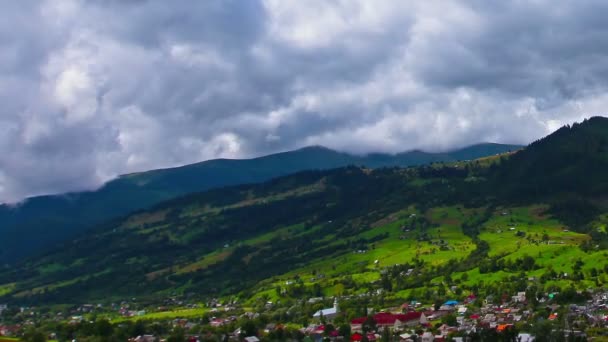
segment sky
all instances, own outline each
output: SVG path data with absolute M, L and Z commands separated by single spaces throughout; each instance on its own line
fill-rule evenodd
M 22 0 L 0 2 L 0 149 L 0 202 L 17 202 L 28 196 L 93 189 L 120 174 L 186 164 L 219 157 L 246 158 L 317 144 L 352 153 L 448 150 L 480 142 L 529 143 L 566 124 L 604 113 L 608 100 L 608 1 L 534 0 L 526 1 L 364 0 L 156 0 Z

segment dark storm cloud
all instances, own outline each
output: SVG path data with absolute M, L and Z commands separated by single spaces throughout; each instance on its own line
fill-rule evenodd
M 608 24 L 603 17 L 608 5 L 601 1 L 512 1 L 314 1 L 120 1 L 6 1 L 0 5 L 3 15 L 0 31 L 0 201 L 16 201 L 31 195 L 94 188 L 118 174 L 153 168 L 173 166 L 216 157 L 247 157 L 314 144 L 355 152 L 383 151 L 394 152 L 417 148 L 433 150 L 451 148 L 482 141 L 525 143 L 548 133 L 563 124 L 593 115 L 602 115 L 608 99 L 606 92 L 608 72 Z
M 603 14 L 608 10 L 608 4 L 600 1 L 592 1 L 556 3 L 532 1 L 528 2 L 481 2 L 479 6 L 473 7 L 480 19 L 481 31 L 476 26 L 463 30 L 455 30 L 443 37 L 445 43 L 433 48 L 433 54 L 425 66 L 416 71 L 422 81 L 451 88 L 461 86 L 482 90 L 495 89 L 516 96 L 527 96 L 554 101 L 570 100 L 585 95 L 585 91 L 597 87 L 604 88 L 608 64 L 600 61 L 608 52 L 608 42 L 605 38 L 608 30 Z

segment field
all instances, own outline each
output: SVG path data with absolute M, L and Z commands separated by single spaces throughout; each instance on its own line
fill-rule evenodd
M 0 285 L 0 296 L 1 296 L 8 293 L 12 292 L 15 286 L 15 283 L 10 283 L 8 284 Z
M 458 205 L 432 208 L 422 212 L 416 208 L 409 206 L 376 221 L 350 239 L 369 239 L 379 235 L 383 237 L 370 245 L 368 249 L 337 253 L 328 258 L 324 256 L 309 260 L 304 266 L 295 267 L 284 273 L 261 281 L 248 294 L 244 293 L 240 295 L 247 305 L 253 306 L 262 300 L 274 302 L 281 299 L 280 289 L 285 289 L 297 281 L 307 288 L 318 287 L 324 297 L 365 293 L 371 284 L 378 283 L 386 269 L 393 266 L 421 262 L 424 269 L 441 266 L 453 261 L 459 262 L 467 258 L 477 247 L 473 239 L 463 232 L 462 226 L 481 217 L 487 208 L 467 208 Z M 590 275 L 593 270 L 602 270 L 608 263 L 608 252 L 585 252 L 578 246 L 589 239 L 588 235 L 574 232 L 561 223 L 545 214 L 547 207 L 541 204 L 523 207 L 496 208 L 480 227 L 478 238 L 489 245 L 488 257 L 512 261 L 528 256 L 533 257 L 538 268 L 525 272 L 526 277 L 538 279 L 549 269 L 561 274 L 573 273 L 573 260 L 581 260 L 583 273 Z M 266 249 L 274 242 L 299 236 L 309 238 L 317 245 L 332 247 L 342 242 L 339 233 L 318 234 L 324 227 L 319 225 L 306 228 L 304 224 L 292 224 L 240 241 L 239 246 L 248 245 L 260 250 Z M 179 264 L 147 274 L 147 280 L 152 280 L 172 274 L 186 276 L 223 262 L 235 252 L 237 245 L 228 245 L 201 256 L 191 263 Z M 472 267 L 465 271 L 455 271 L 450 276 L 460 284 L 472 287 L 482 284 L 499 284 L 522 274 L 518 271 L 503 270 L 481 273 L 479 267 Z M 110 318 L 116 322 L 137 319 L 151 320 L 196 317 L 201 316 L 209 310 L 200 308 L 148 313 L 142 316 L 127 318 Z M 601 274 L 574 283 L 565 277 L 547 282 L 544 287 L 563 288 L 575 283 L 580 289 L 608 283 L 605 274 Z M 27 292 L 16 293 L 17 297 L 46 290 L 53 290 L 78 282 L 82 277 L 34 288 Z M 424 287 L 399 289 L 391 294 L 391 298 L 407 298 L 428 290 Z M 60 269 L 62 265 L 50 264 L 38 270 L 44 274 Z M 446 284 L 445 276 L 436 276 L 428 284 Z M 0 293 L 11 292 L 15 284 L 0 285 Z M 357 284 L 355 289 L 347 289 L 342 284 L 346 281 Z M 126 263 L 146 262 L 145 258 L 131 258 Z M 243 259 L 247 261 L 256 256 L 255 252 Z
M 422 214 L 409 208 L 391 215 L 385 222 L 362 234 L 364 237 L 386 232 L 388 237 L 375 243 L 373 248 L 363 253 L 354 252 L 334 258 L 314 261 L 304 268 L 297 268 L 281 276 L 261 282 L 250 304 L 262 299 L 273 301 L 280 299 L 275 289 L 284 287 L 297 278 L 304 279 L 304 286 L 319 284 L 325 296 L 341 295 L 345 289 L 335 284 L 346 277 L 362 285 L 380 280 L 382 270 L 391 266 L 411 262 L 416 259 L 421 260 L 427 265 L 442 265 L 451 260 L 463 260 L 477 247 L 471 238 L 463 233 L 461 227 L 465 221 L 480 214 L 485 208 L 468 208 L 454 206 L 434 208 Z M 582 262 L 582 272 L 588 274 L 593 269 L 603 269 L 608 263 L 608 252 L 585 252 L 578 245 L 589 239 L 588 235 L 574 232 L 545 214 L 547 207 L 542 204 L 525 207 L 498 208 L 483 225 L 479 237 L 490 246 L 489 255 L 504 260 L 515 260 L 529 255 L 534 258 L 539 269 L 527 271 L 525 276 L 537 279 L 550 268 L 560 274 L 573 272 L 574 259 Z M 470 286 L 481 284 L 499 284 L 521 273 L 503 270 L 482 274 L 477 266 L 467 271 L 453 273 L 452 279 L 467 279 L 458 282 Z M 415 238 L 421 233 L 416 229 L 405 232 L 401 229 L 410 217 L 423 214 L 435 227 L 426 230 L 432 241 L 419 241 Z M 573 284 L 582 289 L 602 283 L 608 283 L 606 277 L 601 274 L 581 281 L 574 282 L 566 278 L 547 282 L 546 287 L 564 288 Z M 406 298 L 414 291 L 423 291 L 424 288 L 401 290 L 395 296 Z M 431 282 L 438 283 L 444 281 L 443 277 L 437 277 Z M 445 241 L 442 249 L 436 244 L 439 240 Z M 335 240 L 337 236 L 328 236 L 327 241 Z
M 114 318 L 111 322 L 120 322 L 130 320 L 161 320 L 181 318 L 186 318 L 199 317 L 209 311 L 209 309 L 203 308 L 193 308 L 191 309 L 179 309 L 167 311 L 148 313 L 142 316 L 126 317 Z

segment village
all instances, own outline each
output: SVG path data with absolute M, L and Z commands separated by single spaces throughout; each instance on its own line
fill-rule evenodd
M 138 335 L 129 337 L 129 341 L 140 342 L 168 341 L 162 334 L 154 333 L 153 325 L 164 324 L 167 332 L 178 329 L 182 332 L 184 341 L 316 341 L 386 341 L 419 342 L 470 341 L 474 340 L 491 341 L 498 339 L 525 342 L 537 341 L 536 334 L 560 334 L 572 341 L 584 341 L 608 335 L 608 292 L 598 291 L 589 294 L 583 303 L 558 303 L 554 300 L 556 293 L 549 293 L 535 299 L 534 310 L 524 291 L 497 299 L 492 297 L 478 298 L 472 294 L 460 299 L 450 299 L 439 305 L 427 305 L 414 301 L 383 309 L 365 308 L 366 314 L 354 318 L 352 310 L 348 314 L 340 307 L 354 301 L 352 297 L 332 298 L 334 305 L 316 311 L 305 324 L 297 324 L 288 320 L 281 321 L 274 319 L 273 310 L 277 310 L 277 305 L 268 302 L 259 311 L 250 311 L 233 302 L 224 302 L 214 299 L 202 304 L 192 304 L 185 300 L 167 299 L 151 313 L 137 305 L 134 300 L 107 305 L 95 304 L 85 304 L 73 308 L 67 313 L 55 313 L 30 307 L 13 307 L 4 304 L 0 305 L 0 336 L 18 338 L 30 327 L 40 326 L 43 322 L 54 321 L 74 327 L 85 324 L 93 324 L 102 317 L 115 317 L 108 320 L 119 327 L 147 322 L 147 326 L 142 324 Z M 202 314 L 163 318 L 162 313 L 175 312 L 175 308 L 179 308 L 185 313 L 199 312 Z M 309 298 L 306 304 L 326 303 L 330 298 Z M 50 332 L 47 337 L 52 340 L 63 340 L 54 332 Z

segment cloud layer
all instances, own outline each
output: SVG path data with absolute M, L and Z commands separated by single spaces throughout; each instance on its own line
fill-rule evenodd
M 548 1 L 392 1 L 318 0 L 296 1 L 270 0 L 146 1 L 27 0 L 1 2 L 0 29 L 0 201 L 18 201 L 28 196 L 94 188 L 118 174 L 184 164 L 217 157 L 248 157 L 315 144 L 358 153 L 373 151 L 397 152 L 417 148 L 437 151 L 483 141 L 527 143 L 548 133 L 563 124 L 604 113 L 608 99 L 608 23 L 603 16 L 608 9 L 606 1 L 560 2 Z

